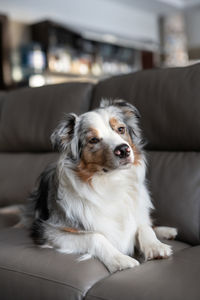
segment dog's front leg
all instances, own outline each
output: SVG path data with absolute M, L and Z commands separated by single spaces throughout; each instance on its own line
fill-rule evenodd
M 111 273 L 121 270 L 134 267 L 140 264 L 138 261 L 128 256 L 123 254 L 114 247 L 102 234 L 93 232 L 89 233 L 85 232 L 79 233 L 72 233 L 60 232 L 56 235 L 56 239 L 51 241 L 52 246 L 56 247 L 60 252 L 66 253 L 70 253 L 89 254 L 99 259 L 107 268 Z
M 141 250 L 144 254 L 146 260 L 148 260 L 156 258 L 165 258 L 169 257 L 172 253 L 172 250 L 170 246 L 163 243 L 158 240 L 154 231 L 151 226 L 145 225 L 140 225 L 137 232 L 138 234 L 138 238 L 139 246 Z

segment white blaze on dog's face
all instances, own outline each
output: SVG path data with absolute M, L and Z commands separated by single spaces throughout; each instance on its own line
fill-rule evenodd
M 137 165 L 140 161 L 140 132 L 137 125 L 137 110 L 131 105 L 120 100 L 113 101 L 104 101 L 102 107 L 96 110 L 84 114 L 78 117 L 73 114 L 68 115 L 68 119 L 66 123 L 59 126 L 53 134 L 52 139 L 53 143 L 60 139 L 61 149 L 62 152 L 66 153 L 67 158 L 71 159 L 74 169 L 79 177 L 84 181 L 89 181 L 95 173 L 107 172 L 118 169 L 130 167 L 132 164 Z

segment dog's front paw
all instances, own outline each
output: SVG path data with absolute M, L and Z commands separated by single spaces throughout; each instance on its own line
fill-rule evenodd
M 166 258 L 172 255 L 172 251 L 171 246 L 165 244 L 160 242 L 159 240 L 148 245 L 147 244 L 143 250 L 144 256 L 145 256 L 145 260 L 157 259 Z
M 106 266 L 111 273 L 113 273 L 117 271 L 119 271 L 130 268 L 134 268 L 134 267 L 139 265 L 139 262 L 133 258 L 129 256 L 121 254 L 120 254 L 113 256 L 111 260 L 107 263 L 106 262 Z
M 173 240 L 177 236 L 178 232 L 176 228 L 170 227 L 161 226 L 157 227 L 154 227 L 154 230 L 158 238 L 165 239 Z
M 172 240 L 175 239 L 178 233 L 177 229 L 175 228 L 167 228 L 165 232 L 164 237 L 166 239 Z

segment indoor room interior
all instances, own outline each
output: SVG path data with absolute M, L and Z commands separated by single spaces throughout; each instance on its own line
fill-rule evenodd
M 80 1 L 60 0 L 58 5 L 56 1 L 40 0 L 33 1 L 17 0 L 0 0 L 0 89 L 11 89 L 26 86 L 32 87 L 77 80 L 97 82 L 99 80 L 113 75 L 130 73 L 138 70 L 154 68 L 161 68 L 177 66 L 186 66 L 199 61 L 200 57 L 200 0 L 90 0 Z
M 200 0 L 0 0 L 0 300 L 200 300 L 200 47 Z

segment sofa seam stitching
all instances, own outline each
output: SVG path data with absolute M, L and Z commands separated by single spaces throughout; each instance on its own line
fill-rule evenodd
M 84 295 L 84 299 L 88 298 L 86 297 L 89 296 L 95 297 L 102 300 L 109 300 L 109 298 L 102 298 L 93 294 L 88 295 L 88 293 L 89 293 L 92 288 L 98 285 L 100 285 L 105 281 L 103 280 L 108 280 L 106 279 L 110 277 L 114 274 L 109 274 L 109 275 L 103 278 L 95 283 L 88 289 Z M 181 249 L 175 253 L 174 252 L 173 256 L 178 252 L 182 251 L 189 248 L 193 248 L 192 247 L 190 244 L 189 247 L 188 247 Z
M 92 295 L 88 295 L 89 297 L 93 297 L 94 298 L 95 296 L 96 299 L 105 300 L 111 300 L 108 298 L 104 298 L 97 296 L 90 294 Z M 84 299 L 85 299 L 85 298 L 84 297 Z
M 101 286 L 101 284 L 104 280 L 108 280 L 106 279 L 110 277 L 114 274 L 108 274 L 110 275 L 106 276 L 103 278 L 99 280 L 89 287 L 84 295 L 84 300 L 87 296 L 91 296 L 95 297 L 97 296 L 90 294 L 92 295 L 88 295 L 88 294 L 92 288 L 100 284 Z M 98 298 L 104 300 L 106 299 L 103 298 Z
M 47 278 L 40 276 L 25 272 L 17 270 L 16 270 L 9 268 L 1 266 L 0 265 L 0 269 L 8 271 L 17 273 L 30 276 L 31 277 L 37 278 L 40 279 L 51 282 L 66 286 L 71 288 L 82 293 L 82 295 L 84 295 L 84 291 L 73 286 L 65 283 L 63 282 L 61 282 Z

